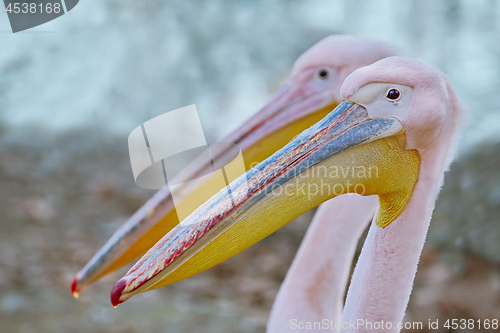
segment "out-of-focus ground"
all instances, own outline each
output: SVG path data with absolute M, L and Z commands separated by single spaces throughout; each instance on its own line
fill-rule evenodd
M 113 310 L 109 302 L 109 290 L 127 269 L 114 273 L 87 289 L 77 301 L 70 295 L 70 283 L 75 273 L 87 262 L 119 225 L 153 194 L 134 184 L 127 149 L 127 136 L 138 124 L 167 111 L 196 102 L 209 142 L 229 132 L 261 106 L 282 83 L 297 56 L 322 37 L 332 33 L 345 33 L 385 40 L 397 44 L 421 60 L 448 73 L 470 114 L 456 163 L 452 164 L 436 208 L 405 321 L 419 321 L 455 319 L 500 319 L 500 117 L 498 95 L 500 88 L 500 5 L 498 1 L 465 0 L 439 1 L 317 1 L 177 1 L 85 0 L 66 15 L 29 33 L 0 34 L 0 332 L 263 332 L 275 296 L 312 217 L 312 211 L 232 259 L 194 277 L 165 288 L 139 295 Z M 0 29 L 8 30 L 5 13 L 0 13 Z
M 113 310 L 109 301 L 109 291 L 125 270 L 112 274 L 88 289 L 76 300 L 70 295 L 70 283 L 73 276 L 98 249 L 118 226 L 139 207 L 153 192 L 136 187 L 131 176 L 126 143 L 96 134 L 90 138 L 86 135 L 90 129 L 54 136 L 49 133 L 38 133 L 32 128 L 22 128 L 23 144 L 18 141 L 19 131 L 4 130 L 0 136 L 0 210 L 2 214 L 2 231 L 0 235 L 0 323 L 4 332 L 263 332 L 274 298 L 313 215 L 313 210 L 239 255 L 207 271 L 174 285 L 139 295 Z M 445 320 L 449 318 L 466 319 L 491 319 L 500 317 L 500 252 L 497 241 L 500 237 L 498 222 L 500 179 L 497 174 L 500 163 L 500 144 L 486 144 L 477 151 L 462 156 L 452 167 L 437 205 L 435 216 L 418 272 L 406 319 L 412 321 Z

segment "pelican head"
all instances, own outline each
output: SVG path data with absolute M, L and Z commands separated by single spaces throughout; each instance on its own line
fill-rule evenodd
M 358 68 L 369 65 L 382 58 L 400 54 L 398 49 L 384 42 L 342 35 L 334 35 L 325 38 L 313 46 L 298 58 L 294 64 L 289 80 L 271 99 L 265 106 L 239 127 L 220 141 L 236 143 L 241 147 L 246 170 L 267 158 L 289 142 L 292 138 L 323 118 L 340 103 L 340 87 L 347 76 Z M 161 191 L 154 196 L 119 229 L 75 277 L 71 288 L 73 295 L 77 296 L 87 286 L 142 255 L 166 234 L 179 223 L 172 198 L 168 192 Z M 210 181 L 205 181 L 189 191 L 182 203 L 192 211 L 211 196 Z M 211 165 L 197 164 L 190 166 L 193 176 L 207 174 L 207 170 L 211 170 Z M 229 151 L 221 151 L 221 156 L 215 156 L 220 160 L 227 160 L 233 157 Z
M 146 253 L 115 286 L 110 297 L 114 306 L 126 300 L 135 294 L 179 281 L 215 265 L 242 251 L 312 208 L 333 197 L 347 193 L 357 193 L 363 195 L 379 195 L 379 208 L 376 218 L 376 225 L 385 230 L 404 210 L 420 177 L 427 177 L 427 173 L 420 174 L 420 168 L 449 163 L 456 140 L 460 114 L 451 114 L 460 109 L 454 92 L 444 74 L 417 61 L 398 57 L 389 57 L 354 72 L 345 81 L 341 90 L 343 101 L 323 119 L 297 136 L 284 147 L 237 179 L 197 209 Z
M 345 79 L 355 70 L 384 58 L 401 54 L 400 50 L 392 45 L 379 41 L 343 35 L 332 35 L 323 39 L 314 45 L 304 53 L 294 62 L 291 74 L 287 82 L 271 99 L 263 108 L 222 141 L 237 142 L 243 150 L 257 142 L 262 142 L 259 151 L 259 158 L 254 158 L 254 154 L 247 154 L 244 160 L 260 163 L 263 149 L 268 153 L 267 157 L 286 144 L 291 138 L 321 119 L 341 102 L 340 88 Z

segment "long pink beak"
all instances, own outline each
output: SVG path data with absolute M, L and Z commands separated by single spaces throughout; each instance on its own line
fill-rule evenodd
M 336 106 L 339 101 L 330 86 L 311 91 L 304 87 L 313 70 L 295 77 L 275 94 L 267 104 L 253 116 L 233 132 L 219 141 L 224 142 L 230 142 L 238 144 L 242 152 L 247 166 L 254 162 L 259 162 L 281 147 L 302 130 L 295 129 L 289 130 L 284 143 L 278 143 L 266 137 L 292 124 L 301 122 L 301 120 L 316 113 L 318 121 Z M 159 240 L 146 237 L 150 229 L 158 226 L 158 222 L 174 207 L 172 197 L 168 191 L 158 191 L 146 204 L 118 229 L 115 233 L 74 278 L 71 288 L 72 293 L 76 296 L 87 286 L 118 267 L 109 268 L 119 259 L 124 264 L 143 254 L 137 250 L 134 257 L 129 254 L 139 242 L 143 248 L 150 248 Z M 188 167 L 193 180 L 201 175 L 211 172 L 211 165 L 200 163 L 193 163 Z M 226 163 L 234 157 L 231 152 L 220 150 L 218 156 L 213 156 L 221 163 Z M 269 153 L 249 148 L 262 141 Z M 165 227 L 165 234 L 171 229 Z M 309 120 L 311 125 L 316 121 Z M 252 154 L 244 154 L 252 150 Z M 283 139 L 284 135 L 279 139 Z

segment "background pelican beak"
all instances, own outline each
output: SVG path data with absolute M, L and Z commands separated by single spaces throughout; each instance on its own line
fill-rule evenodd
M 241 150 L 246 170 L 273 154 L 276 150 L 284 146 L 295 136 L 321 119 L 338 105 L 338 101 L 329 89 L 312 92 L 303 90 L 300 83 L 303 78 L 292 80 L 276 93 L 264 107 L 238 128 L 220 141 L 238 144 Z M 98 280 L 105 275 L 116 270 L 142 255 L 180 222 L 169 190 L 159 192 L 154 196 L 129 219 L 125 222 L 74 278 L 71 288 L 72 293 L 76 297 L 87 286 Z M 187 194 L 183 201 L 183 206 L 192 211 L 207 199 L 211 197 L 213 188 L 211 178 L 200 183 Z M 211 169 L 211 165 L 201 164 L 196 164 L 192 170 L 192 178 L 209 173 Z M 219 155 L 214 157 L 224 163 L 230 161 L 232 156 L 229 151 L 219 150 Z
M 237 143 L 244 152 L 247 148 L 264 139 L 266 144 L 274 147 L 279 143 L 283 143 L 268 153 L 266 157 L 271 155 L 280 147 L 284 146 L 295 136 L 324 117 L 340 103 L 333 95 L 329 89 L 317 92 L 309 92 L 303 89 L 299 83 L 292 81 L 281 88 L 260 111 L 221 141 Z M 249 160 L 249 164 L 262 161 L 252 159 L 253 155 L 245 154 L 245 160 Z
M 370 119 L 364 106 L 343 101 L 338 107 L 319 122 L 296 137 L 290 143 L 234 181 L 227 187 L 197 209 L 163 238 L 137 262 L 134 266 L 114 287 L 111 296 L 112 304 L 116 306 L 135 294 L 176 282 L 218 264 L 254 244 L 310 209 L 335 196 L 350 192 L 365 195 L 379 194 L 380 209 L 377 222 L 384 226 L 393 221 L 401 212 L 417 179 L 419 163 L 419 157 L 416 151 L 405 149 L 404 129 L 401 123 L 393 118 Z M 399 178 L 393 174 L 395 165 L 408 171 Z M 352 169 L 357 166 L 365 169 L 364 175 Z M 377 170 L 368 176 L 370 167 Z M 393 202 L 394 195 L 403 197 Z M 338 173 L 339 169 L 343 170 L 340 178 Z

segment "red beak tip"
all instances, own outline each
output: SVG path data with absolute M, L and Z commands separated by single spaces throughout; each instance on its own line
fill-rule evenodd
M 73 296 L 78 299 L 79 295 L 79 290 L 77 288 L 78 280 L 76 276 L 72 281 L 71 290 Z
M 115 285 L 112 290 L 110 296 L 111 304 L 116 308 L 118 304 L 122 303 L 123 301 L 120 300 L 121 294 L 122 296 L 122 291 L 124 290 L 126 286 L 126 282 L 123 280 L 119 280 Z

